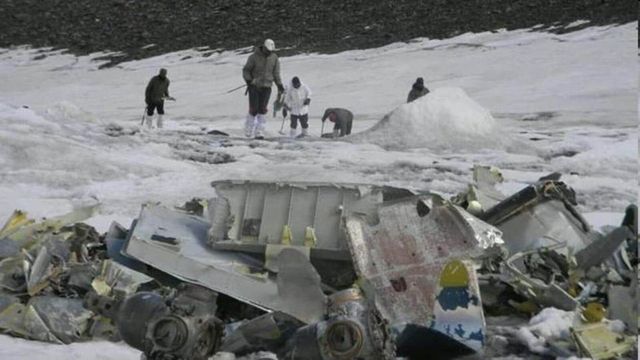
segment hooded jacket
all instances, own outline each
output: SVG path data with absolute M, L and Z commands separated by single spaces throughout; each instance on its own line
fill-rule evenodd
M 423 85 L 421 85 L 416 82 L 417 83 L 414 83 L 411 90 L 408 95 L 407 99 L 407 103 L 409 103 L 429 93 L 429 90 Z
M 291 115 L 295 115 L 298 116 L 308 114 L 309 106 L 304 104 L 305 99 L 311 98 L 311 90 L 300 80 L 300 87 L 296 89 L 291 82 L 286 89 L 284 102 L 290 110 Z
M 259 88 L 271 88 L 274 81 L 277 85 L 282 86 L 280 74 L 280 66 L 278 57 L 274 52 L 270 52 L 269 55 L 265 55 L 264 46 L 259 46 L 249 57 L 243 69 L 243 77 L 245 81 Z
M 161 77 L 160 75 L 156 75 L 151 79 L 146 88 L 145 93 L 145 102 L 150 103 L 161 103 L 165 97 L 169 97 L 169 92 L 168 90 L 170 82 L 167 77 Z

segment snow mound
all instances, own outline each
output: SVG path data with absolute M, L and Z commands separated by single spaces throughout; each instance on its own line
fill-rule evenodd
M 473 100 L 460 88 L 439 88 L 412 102 L 400 106 L 387 115 L 373 127 L 359 134 L 352 136 L 352 142 L 367 142 L 379 145 L 387 149 L 398 150 L 416 148 L 428 148 L 437 150 L 497 148 L 502 147 L 505 138 L 500 132 L 496 121 L 488 110 L 484 108 Z

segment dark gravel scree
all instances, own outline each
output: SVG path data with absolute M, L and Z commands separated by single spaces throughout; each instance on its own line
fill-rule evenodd
M 188 48 L 208 46 L 212 49 L 235 49 L 261 43 L 265 37 L 273 38 L 284 55 L 302 52 L 313 52 L 331 53 L 345 50 L 376 47 L 398 41 L 407 41 L 416 37 L 445 38 L 466 32 L 476 32 L 505 28 L 509 29 L 526 28 L 541 24 L 546 28 L 556 25 L 555 32 L 569 31 L 562 27 L 576 20 L 591 20 L 590 25 L 619 24 L 637 21 L 638 7 L 634 0 L 346 0 L 221 0 L 215 1 L 187 0 L 0 0 L 0 48 L 27 44 L 37 47 L 65 48 L 77 55 L 106 50 L 123 52 L 124 56 L 112 58 L 111 65 L 130 59 L 136 59 Z M 151 43 L 157 46 L 143 48 Z

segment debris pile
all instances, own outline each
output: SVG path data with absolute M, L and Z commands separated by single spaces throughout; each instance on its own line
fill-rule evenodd
M 397 357 L 443 359 L 467 355 L 505 355 L 515 347 L 530 354 L 561 357 L 582 356 L 598 359 L 618 358 L 635 351 L 638 316 L 634 307 L 637 278 L 637 209 L 630 205 L 622 225 L 602 234 L 590 228 L 576 209 L 575 192 L 554 173 L 508 197 L 494 188 L 503 178 L 496 168 L 475 167 L 473 185 L 450 200 L 433 193 L 362 184 L 306 183 L 278 183 L 239 181 L 213 182 L 216 196 L 208 200 L 194 199 L 175 210 L 156 204 L 146 204 L 128 230 L 116 222 L 102 237 L 80 221 L 91 216 L 95 208 L 81 209 L 62 217 L 36 222 L 17 211 L 0 231 L 0 331 L 35 340 L 63 343 L 99 338 L 121 340 L 142 351 L 148 359 L 207 359 L 262 354 L 268 358 L 305 359 L 393 359 Z M 517 329 L 486 324 L 486 316 L 532 316 L 530 323 Z

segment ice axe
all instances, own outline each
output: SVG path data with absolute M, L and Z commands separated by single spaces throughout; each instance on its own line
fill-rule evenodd
M 224 93 L 221 94 L 228 94 L 236 91 L 247 86 L 248 85 L 244 84 L 242 85 L 227 91 Z

